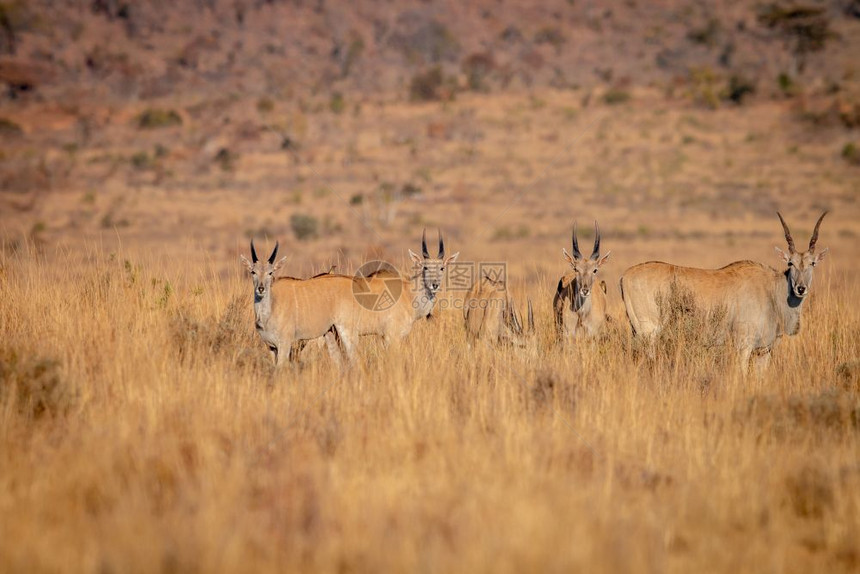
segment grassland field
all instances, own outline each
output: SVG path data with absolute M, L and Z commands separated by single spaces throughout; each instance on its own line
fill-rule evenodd
M 860 176 L 839 154 L 854 132 L 811 128 L 797 119 L 789 102 L 768 101 L 710 111 L 642 88 L 622 105 L 593 104 L 577 90 L 465 95 L 451 102 L 423 104 L 380 98 L 349 102 L 348 113 L 308 112 L 287 101 L 262 112 L 253 98 L 202 100 L 177 96 L 159 103 L 184 115 L 181 126 L 143 132 L 132 123 L 144 106 L 87 104 L 102 123 L 89 145 L 72 148 L 77 128 L 68 109 L 20 105 L 8 111 L 26 130 L 26 140 L 4 146 L 2 160 L 28 178 L 49 178 L 52 185 L 0 192 L 0 571 L 174 571 L 475 572 L 570 571 L 857 572 L 860 557 Z M 388 351 L 371 338 L 361 340 L 358 364 L 341 373 L 316 345 L 306 348 L 299 363 L 276 371 L 254 330 L 251 283 L 238 259 L 253 236 L 262 255 L 279 239 L 288 275 L 307 276 L 331 267 L 350 274 L 366 260 L 384 258 L 405 271 L 425 227 L 432 245 L 438 227 L 461 261 L 504 261 L 517 303 L 535 302 L 537 343 L 521 349 L 467 341 L 458 309 L 445 309 L 416 326 L 403 347 Z M 799 245 L 805 245 L 818 214 L 828 208 L 818 244 L 831 252 L 817 269 L 799 335 L 780 341 L 766 374 L 741 378 L 731 351 L 706 350 L 682 333 L 652 360 L 635 351 L 617 283 L 625 268 L 648 259 L 713 268 L 742 258 L 780 266 L 773 246 L 785 246 L 776 211 L 784 214 Z M 613 329 L 605 338 L 571 347 L 553 342 L 551 302 L 574 220 L 579 222 L 581 244 L 590 245 L 592 219 L 600 221 L 603 250 L 613 254 L 599 276 L 607 282 Z M 300 144 L 282 149 L 283 132 L 293 133 Z

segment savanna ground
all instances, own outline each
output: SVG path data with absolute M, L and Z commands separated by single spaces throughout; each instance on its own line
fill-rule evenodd
M 834 153 L 831 137 L 811 138 L 776 104 L 716 112 L 646 100 L 623 106 L 584 108 L 567 93 L 464 98 L 447 104 L 366 106 L 357 116 L 318 119 L 338 123 L 307 154 L 319 159 L 291 162 L 280 150 L 243 156 L 226 189 L 210 189 L 204 173 L 197 190 L 110 182 L 94 192 L 57 192 L 38 207 L 3 219 L 8 239 L 2 257 L 2 414 L 0 418 L 0 556 L 4 570 L 357 570 L 506 571 L 566 569 L 851 571 L 860 564 L 860 404 L 857 174 Z M 363 341 L 360 362 L 342 375 L 318 348 L 306 348 L 301 365 L 274 372 L 253 329 L 250 282 L 237 260 L 253 230 L 262 254 L 279 238 L 291 274 L 306 275 L 335 263 L 346 272 L 379 254 L 405 266 L 405 248 L 417 250 L 422 227 L 445 231 L 448 249 L 467 261 L 506 260 L 517 300 L 534 299 L 539 333 L 536 349 L 468 346 L 457 310 L 418 325 L 401 351 L 385 352 L 372 340 Z M 820 209 L 829 208 L 818 244 L 832 251 L 818 271 L 800 335 L 778 346 L 771 369 L 760 379 L 743 380 L 731 365 L 684 344 L 650 362 L 631 350 L 616 281 L 625 267 L 652 257 L 713 267 L 743 257 L 777 264 L 772 246 L 784 244 L 774 209 L 783 211 L 802 245 Z M 602 222 L 603 248 L 614 252 L 605 269 L 613 317 L 622 329 L 599 343 L 564 349 L 551 343 L 550 301 L 573 219 L 579 219 L 583 243 L 589 244 L 589 219 Z M 299 211 L 320 219 L 317 236 L 298 242 L 288 222 Z M 373 175 L 422 190 L 385 204 Z M 426 132 L 438 123 L 455 135 L 435 140 Z M 91 224 L 107 217 L 126 223 L 107 230 Z
M 448 102 L 414 103 L 400 97 L 315 95 L 299 98 L 175 94 L 144 101 L 4 101 L 1 112 L 21 130 L 3 134 L 0 277 L 0 571 L 678 571 L 857 571 L 860 560 L 860 170 L 841 154 L 858 136 L 856 128 L 828 124 L 794 99 L 764 99 L 707 110 L 689 85 L 673 91 L 633 86 L 622 92 L 573 87 L 462 94 Z M 534 300 L 538 335 L 525 349 L 468 343 L 458 310 L 441 309 L 394 352 L 363 338 L 358 364 L 340 373 L 320 348 L 309 345 L 300 364 L 275 371 L 253 328 L 251 284 L 237 258 L 254 236 L 261 256 L 279 239 L 289 275 L 307 276 L 332 266 L 347 274 L 369 259 L 384 258 L 407 270 L 406 248 L 418 251 L 425 226 L 433 249 L 437 226 L 462 261 L 504 261 L 517 303 Z M 817 271 L 799 335 L 778 344 L 769 370 L 760 377 L 741 378 L 731 352 L 702 348 L 695 326 L 672 334 L 651 360 L 631 342 L 617 285 L 624 268 L 649 259 L 714 268 L 742 258 L 779 266 L 773 245 L 785 246 L 775 210 L 784 213 L 799 246 L 805 245 L 817 216 L 829 208 L 817 245 L 831 250 Z M 592 219 L 600 220 L 613 327 L 603 339 L 572 348 L 553 344 L 550 309 L 572 223 L 579 220 L 581 245 L 590 246 Z

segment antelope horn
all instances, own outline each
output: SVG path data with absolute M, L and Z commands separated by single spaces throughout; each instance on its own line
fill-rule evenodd
M 594 223 L 595 229 L 595 236 L 593 252 L 592 251 L 591 258 L 592 260 L 596 260 L 599 258 L 600 242 L 600 233 L 598 224 L 596 219 Z
M 533 309 L 530 297 L 527 301 L 528 317 L 528 329 L 529 333 L 535 333 L 535 326 Z
M 521 320 L 516 311 L 515 305 L 512 299 L 507 302 L 508 306 L 513 328 L 516 334 L 522 334 L 522 325 Z
M 779 212 L 777 212 L 779 218 L 781 222 L 790 253 L 796 253 L 794 242 L 789 229 L 785 221 Z
M 279 245 L 279 241 L 276 241 L 276 244 L 272 253 L 268 261 L 269 264 L 274 264 L 276 258 Z
M 439 253 L 438 258 L 440 259 L 444 259 L 444 252 L 445 252 L 443 239 L 442 237 L 441 230 L 438 230 L 439 238 Z
M 575 221 L 574 223 L 572 235 L 572 244 L 573 254 L 576 259 L 582 259 L 582 256 L 579 250 L 577 238 L 577 224 Z
M 422 234 L 422 254 L 425 260 L 430 258 L 429 253 L 426 242 L 426 228 L 425 228 Z
M 255 250 L 253 239 L 252 239 L 250 243 L 250 248 L 252 257 L 252 261 L 253 263 L 257 263 L 258 262 L 258 258 L 257 254 Z
M 813 233 L 809 243 L 809 248 L 810 253 L 814 252 L 815 247 L 818 237 L 819 227 L 821 223 L 824 218 L 828 213 L 826 210 L 820 217 L 815 225 Z

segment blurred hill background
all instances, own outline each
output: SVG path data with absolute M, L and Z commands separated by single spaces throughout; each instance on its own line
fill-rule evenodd
M 366 94 L 409 93 L 422 74 L 437 68 L 452 91 L 467 89 L 488 91 L 547 86 L 563 89 L 575 87 L 649 85 L 668 90 L 711 74 L 719 88 L 743 87 L 766 97 L 783 95 L 790 80 L 833 91 L 856 74 L 852 67 L 858 48 L 860 5 L 856 0 L 770 4 L 744 1 L 699 2 L 663 1 L 590 2 L 581 0 L 448 2 L 256 0 L 194 0 L 189 2 L 101 0 L 59 2 L 46 0 L 10 0 L 0 4 L 0 49 L 3 55 L 2 77 L 14 95 L 31 91 L 48 100 L 81 97 L 150 99 L 183 93 L 209 93 L 213 90 L 288 97 L 336 90 Z M 429 95 L 415 88 L 413 97 Z
M 582 1 L 358 1 L 198 0 L 189 2 L 100 0 L 7 0 L 0 3 L 0 225 L 6 241 L 69 242 L 115 230 L 144 243 L 185 235 L 220 245 L 234 237 L 289 235 L 325 251 L 350 251 L 351 238 L 370 230 L 383 253 L 418 226 L 444 223 L 455 234 L 482 229 L 484 243 L 562 235 L 571 213 L 540 211 L 576 198 L 603 209 L 659 209 L 660 215 L 701 229 L 696 217 L 737 219 L 747 212 L 769 217 L 779 204 L 835 206 L 835 196 L 853 206 L 860 153 L 857 134 L 860 123 L 860 2 L 854 0 L 783 2 Z M 467 203 L 480 222 L 493 214 L 492 202 L 507 204 L 508 221 L 500 215 L 486 225 L 470 225 L 460 218 Z M 615 229 L 621 236 L 637 235 L 646 222 Z M 527 197 L 544 202 L 530 211 Z
M 787 81 L 801 82 L 809 87 L 835 91 L 844 82 L 854 80 L 860 4 L 855 0 L 771 4 L 745 1 L 700 2 L 658 1 L 589 2 L 581 0 L 452 2 L 253 0 L 196 0 L 187 2 L 102 0 L 60 2 L 44 0 L 13 0 L 0 3 L 2 77 L 14 92 L 31 91 L 48 100 L 81 97 L 152 99 L 182 93 L 209 93 L 213 90 L 292 97 L 337 90 L 367 94 L 407 93 L 418 77 L 437 67 L 452 91 L 467 89 L 489 91 L 547 86 L 562 89 L 575 87 L 649 85 L 669 90 L 712 74 L 718 92 L 733 82 L 766 97 L 784 95 Z M 781 86 L 776 79 L 782 74 L 788 76 Z M 427 95 L 415 89 L 413 96 Z

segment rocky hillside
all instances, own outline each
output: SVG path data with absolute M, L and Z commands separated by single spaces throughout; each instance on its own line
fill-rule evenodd
M 691 85 L 703 92 L 703 99 L 741 99 L 749 95 L 779 96 L 800 84 L 820 90 L 836 90 L 856 80 L 858 64 L 852 54 L 860 53 L 860 2 L 853 0 L 776 4 L 748 1 L 695 2 L 630 0 L 604 3 L 579 0 L 481 0 L 461 3 L 444 1 L 204 0 L 182 2 L 113 0 L 8 0 L 0 4 L 0 79 L 9 86 L 6 97 L 38 97 L 57 101 L 78 97 L 150 99 L 184 93 L 220 91 L 281 97 L 324 92 L 397 94 L 414 98 L 444 98 L 461 89 L 489 91 L 545 86 L 560 88 L 603 86 L 621 90 L 633 85 L 650 85 L 671 91 Z

